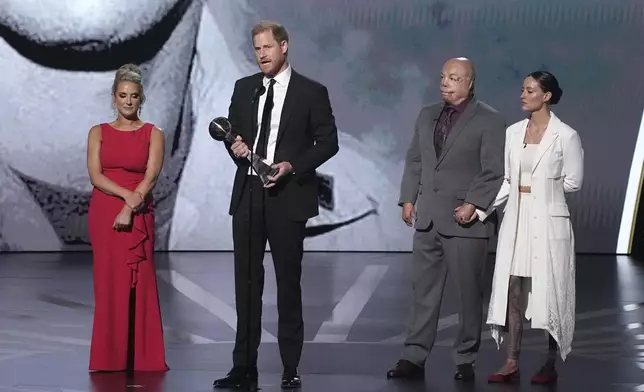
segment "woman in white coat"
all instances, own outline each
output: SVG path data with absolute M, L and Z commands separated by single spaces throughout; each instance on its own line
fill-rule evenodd
M 507 360 L 500 370 L 488 377 L 488 382 L 510 382 L 519 379 L 519 356 L 524 317 L 531 321 L 532 328 L 545 330 L 550 344 L 546 364 L 531 378 L 533 383 L 551 383 L 557 380 L 555 365 L 558 349 L 564 362 L 571 349 L 575 318 L 575 264 L 574 235 L 565 193 L 579 191 L 583 180 L 583 151 L 578 133 L 560 120 L 549 108 L 561 99 L 562 91 L 555 77 L 547 71 L 532 72 L 524 81 L 521 96 L 522 109 L 529 113 L 529 117 L 510 126 L 506 132 L 505 161 L 505 179 L 491 210 L 507 201 L 504 217 L 499 232 L 492 291 L 487 322 L 498 346 L 507 337 Z M 485 219 L 486 213 L 479 212 L 479 219 Z

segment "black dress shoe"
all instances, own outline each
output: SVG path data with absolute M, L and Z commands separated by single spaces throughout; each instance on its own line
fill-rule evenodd
M 293 389 L 301 387 L 301 379 L 296 368 L 285 368 L 282 377 L 281 384 L 281 388 L 286 389 Z
M 457 367 L 456 371 L 454 375 L 454 379 L 457 380 L 467 381 L 472 380 L 475 378 L 475 374 L 473 365 L 470 363 L 466 363 L 468 364 L 463 364 L 457 365 Z
M 248 391 L 258 391 L 258 375 L 257 368 L 233 367 L 233 369 L 223 378 L 214 381 L 213 386 L 214 388 L 237 389 Z
M 387 379 L 420 379 L 424 378 L 425 374 L 425 369 L 407 360 L 401 359 L 397 363 L 394 367 L 388 370 L 387 375 Z

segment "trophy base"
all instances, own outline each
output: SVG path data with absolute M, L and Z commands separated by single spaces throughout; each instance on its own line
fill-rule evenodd
M 248 157 L 249 160 L 253 169 L 260 179 L 265 186 L 271 181 L 267 178 L 275 175 L 280 171 L 272 166 L 266 161 L 259 156 L 251 153 Z
M 269 177 L 273 177 L 280 171 L 271 167 L 266 167 L 267 170 L 259 171 L 255 170 L 258 176 L 264 185 L 268 185 L 271 181 L 270 182 Z

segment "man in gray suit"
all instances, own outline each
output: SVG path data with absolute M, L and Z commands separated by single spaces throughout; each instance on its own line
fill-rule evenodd
M 491 205 L 501 185 L 504 173 L 503 163 L 504 155 L 505 121 L 498 112 L 474 97 L 475 72 L 472 63 L 463 57 L 446 61 L 441 74 L 440 90 L 444 102 L 423 107 L 418 116 L 412 141 L 407 154 L 399 201 L 403 220 L 416 229 L 413 242 L 413 302 L 411 318 L 401 359 L 387 374 L 388 378 L 424 378 L 424 363 L 435 342 L 441 302 L 448 270 L 454 282 L 459 298 L 459 329 L 454 345 L 454 357 L 457 367 L 454 377 L 458 380 L 474 379 L 474 364 L 481 340 L 484 266 L 486 262 L 489 238 L 495 233 L 496 219 L 477 220 L 477 210 L 484 211 Z

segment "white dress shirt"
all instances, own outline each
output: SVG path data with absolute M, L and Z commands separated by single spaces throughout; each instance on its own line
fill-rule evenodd
M 265 157 L 270 164 L 274 162 L 276 144 L 280 122 L 281 115 L 291 75 L 291 68 L 289 64 L 286 69 L 281 72 L 274 77 L 275 81 L 273 88 L 274 92 L 273 99 L 274 104 L 271 112 L 270 131 L 266 150 L 267 156 Z M 262 117 L 270 81 L 268 77 L 264 77 L 262 82 L 266 92 L 259 97 L 257 117 L 257 127 L 258 131 L 253 146 L 253 152 L 256 152 L 261 130 Z M 249 174 L 256 175 L 251 167 Z

